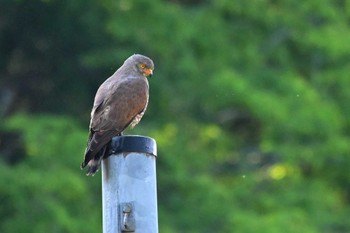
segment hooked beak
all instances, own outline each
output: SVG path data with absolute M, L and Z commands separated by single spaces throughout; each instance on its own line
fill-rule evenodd
M 153 70 L 151 69 L 144 69 L 144 74 L 147 78 L 149 76 L 150 78 L 153 74 Z

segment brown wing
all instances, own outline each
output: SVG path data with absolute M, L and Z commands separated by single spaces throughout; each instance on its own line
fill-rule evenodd
M 142 113 L 147 105 L 148 101 L 148 84 L 147 79 L 143 78 L 129 78 L 121 81 L 112 86 L 110 91 L 105 97 L 102 103 L 98 106 L 96 108 L 92 115 L 90 127 L 93 131 L 105 131 L 114 130 L 120 132 L 124 130 L 138 114 Z
M 136 117 L 138 122 L 140 120 L 147 106 L 148 100 L 148 82 L 146 78 L 140 78 L 130 77 L 119 80 L 111 85 L 107 85 L 108 88 L 104 90 L 104 99 L 100 99 L 99 90 L 96 95 L 95 102 L 100 101 L 99 105 L 95 104 L 92 112 L 92 116 L 90 124 L 90 135 L 85 154 L 85 158 L 82 167 L 84 167 L 93 159 L 102 159 L 100 158 L 94 158 L 97 153 L 111 140 L 113 136 L 119 135 Z
M 111 96 L 111 83 L 118 83 L 119 78 L 118 77 L 117 72 L 109 78 L 103 83 L 101 85 L 97 91 L 95 97 L 93 107 L 91 113 L 91 120 L 93 120 L 95 112 L 101 110 L 102 107 L 103 109 L 103 103 L 110 94 Z M 91 121 L 90 123 L 90 129 L 91 127 Z

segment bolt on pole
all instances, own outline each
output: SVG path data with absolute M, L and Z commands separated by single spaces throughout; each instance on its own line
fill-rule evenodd
M 157 195 L 156 190 L 156 158 L 157 150 L 155 140 L 151 138 L 142 136 L 122 136 L 113 138 L 109 150 L 110 156 L 102 161 L 102 196 L 103 218 L 103 233 L 121 233 L 125 232 L 146 233 L 158 233 Z

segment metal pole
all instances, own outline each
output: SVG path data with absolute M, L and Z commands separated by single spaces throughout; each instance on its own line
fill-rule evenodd
M 114 137 L 111 143 L 109 151 L 111 155 L 102 161 L 102 195 L 103 217 L 103 233 L 120 233 L 125 232 L 148 233 L 158 233 L 157 205 L 156 182 L 156 143 L 154 139 L 141 136 L 122 136 L 118 137 Z

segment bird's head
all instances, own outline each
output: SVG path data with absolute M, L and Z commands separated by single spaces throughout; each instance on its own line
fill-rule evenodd
M 146 77 L 151 76 L 152 76 L 154 68 L 154 64 L 152 60 L 149 58 L 145 56 L 138 54 L 134 54 L 125 61 L 126 64 L 128 64 L 132 65 L 134 70 L 139 73 Z

